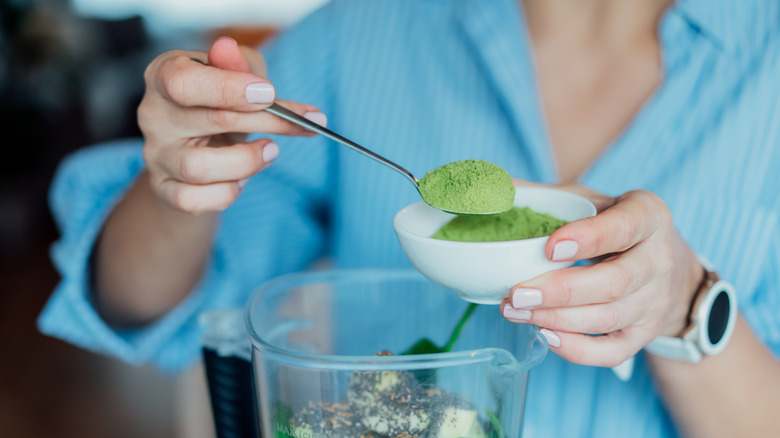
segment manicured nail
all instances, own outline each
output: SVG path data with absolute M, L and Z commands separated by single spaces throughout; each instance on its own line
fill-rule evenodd
M 327 117 L 321 112 L 308 112 L 304 114 L 304 118 L 305 118 L 323 127 L 327 127 Z
M 245 178 L 238 180 L 237 183 L 239 190 L 243 190 L 246 185 L 248 182 L 249 178 Z
M 542 303 L 542 293 L 540 290 L 527 288 L 517 288 L 512 292 L 511 305 L 516 309 L 528 308 L 537 306 Z
M 238 44 L 236 40 L 230 37 L 226 36 L 220 36 L 214 41 L 229 41 L 233 43 L 237 46 Z
M 503 311 L 503 315 L 506 319 L 518 321 L 525 321 L 530 320 L 531 316 L 531 311 L 524 309 L 515 309 L 510 304 L 505 304 Z
M 275 89 L 270 83 L 254 83 L 247 86 L 245 92 L 246 98 L 249 103 L 267 104 L 273 102 L 275 97 Z
M 557 261 L 569 259 L 575 256 L 577 252 L 578 248 L 578 242 L 571 240 L 563 240 L 555 244 L 552 255 L 552 261 Z
M 547 340 L 549 346 L 557 348 L 561 346 L 561 340 L 557 333 L 551 330 L 547 329 L 541 329 L 540 332 Z
M 273 161 L 279 154 L 279 149 L 277 144 L 273 142 L 269 142 L 271 143 L 266 144 L 264 148 L 262 153 L 263 159 L 265 163 L 269 163 Z

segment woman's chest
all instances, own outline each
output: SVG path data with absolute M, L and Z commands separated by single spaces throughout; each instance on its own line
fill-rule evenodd
M 648 38 L 646 43 L 624 48 L 621 52 L 613 52 L 603 47 L 559 45 L 552 47 L 541 43 L 533 49 L 540 108 L 548 141 L 555 157 L 558 177 L 561 182 L 573 182 L 626 130 L 647 100 L 656 92 L 662 81 L 662 69 L 658 43 L 654 38 Z

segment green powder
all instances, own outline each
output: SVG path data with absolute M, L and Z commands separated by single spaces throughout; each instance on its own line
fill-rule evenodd
M 558 219 L 546 213 L 538 213 L 528 207 L 521 208 L 515 207 L 506 212 L 492 215 L 460 216 L 456 217 L 439 229 L 432 237 L 436 239 L 445 240 L 471 242 L 486 242 L 519 240 L 550 235 L 554 231 L 566 223 L 566 221 Z
M 511 208 L 514 202 L 515 188 L 507 171 L 491 163 L 480 160 L 473 159 L 469 160 L 453 162 L 430 171 L 419 181 L 419 189 L 423 199 L 426 203 L 434 207 L 448 212 L 468 214 L 485 214 L 505 212 Z

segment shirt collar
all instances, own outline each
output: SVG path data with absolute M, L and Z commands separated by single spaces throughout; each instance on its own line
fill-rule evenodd
M 751 42 L 751 36 L 755 36 L 761 30 L 758 26 L 762 12 L 766 7 L 764 0 L 677 0 L 670 10 L 679 14 L 694 32 L 711 41 L 714 46 L 727 52 L 744 47 Z M 752 41 L 759 41 L 758 37 Z
M 553 156 L 547 136 L 546 125 L 540 110 L 541 103 L 536 86 L 536 76 L 522 10 L 517 0 L 463 0 L 458 3 L 457 14 L 463 35 L 475 56 L 476 64 L 482 71 L 489 87 L 493 90 L 498 103 L 515 133 L 519 143 L 526 146 L 519 149 L 524 153 L 534 172 L 533 179 L 543 182 L 552 182 L 557 179 Z

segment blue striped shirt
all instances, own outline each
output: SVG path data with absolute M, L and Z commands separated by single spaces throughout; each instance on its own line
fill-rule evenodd
M 275 40 L 264 52 L 279 97 L 316 104 L 328 115 L 330 127 L 396 162 L 418 175 L 448 162 L 477 157 L 503 166 L 516 178 L 552 183 L 558 179 L 537 91 L 527 34 L 517 0 L 415 0 L 395 1 L 335 0 Z M 743 315 L 757 335 L 776 355 L 780 353 L 780 66 L 780 3 L 775 0 L 680 0 L 666 11 L 659 24 L 664 80 L 630 124 L 580 179 L 581 183 L 613 196 L 633 189 L 648 189 L 666 200 L 682 235 L 693 249 L 713 262 L 719 272 L 736 286 Z M 63 235 L 51 250 L 62 280 L 38 322 L 44 332 L 134 363 L 150 361 L 165 369 L 178 370 L 196 360 L 198 352 L 197 314 L 206 309 L 239 307 L 260 283 L 280 274 L 303 269 L 325 255 L 338 267 L 410 267 L 394 235 L 391 218 L 401 208 L 419 198 L 413 187 L 393 171 L 321 138 L 279 138 L 281 154 L 270 168 L 253 177 L 238 201 L 224 212 L 207 273 L 188 298 L 164 318 L 144 330 L 117 332 L 107 327 L 96 314 L 89 300 L 89 253 L 105 216 L 143 167 L 140 140 L 129 140 L 80 150 L 61 165 L 51 191 L 51 206 Z M 607 369 L 573 365 L 552 354 L 531 373 L 524 427 L 526 437 L 672 437 L 677 435 L 657 394 L 641 353 L 632 379 L 624 384 Z

